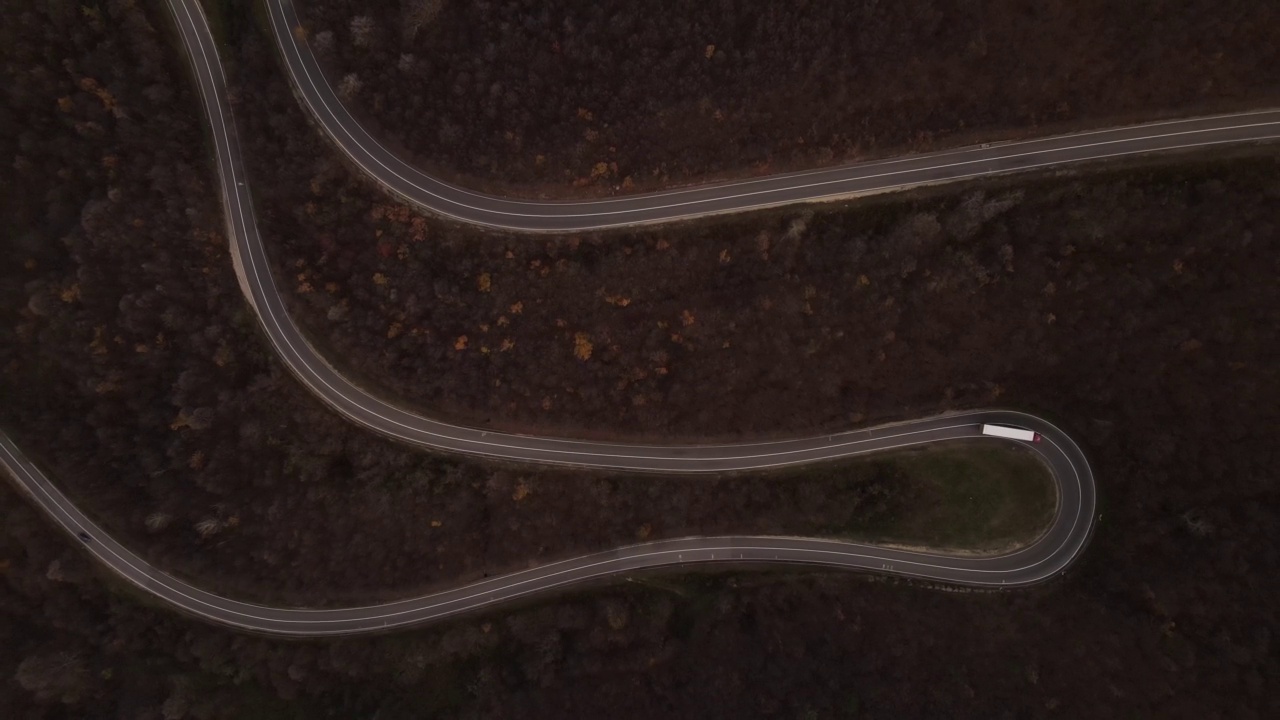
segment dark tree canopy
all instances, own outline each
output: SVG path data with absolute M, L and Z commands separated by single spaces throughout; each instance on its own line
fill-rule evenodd
M 1277 399 L 1277 161 L 1271 148 L 1040 180 L 1025 178 L 808 211 L 788 211 L 642 233 L 530 239 L 475 232 L 416 216 L 367 187 L 306 124 L 258 27 L 241 19 L 227 49 L 254 189 L 281 287 L 313 339 L 376 386 L 457 418 L 523 428 L 654 436 L 785 434 L 981 404 L 1027 407 L 1049 415 L 1082 439 L 1102 483 L 1104 518 L 1083 563 L 1062 580 L 1025 593 L 962 594 L 847 575 L 748 574 L 640 578 L 406 634 L 340 641 L 282 642 L 227 632 L 152 606 L 98 570 L 90 558 L 8 485 L 0 494 L 0 716 L 19 718 L 681 717 L 1275 717 L 1275 641 Z M 198 101 L 159 3 L 10 1 L 0 27 L 0 220 L 0 423 L 94 518 L 159 565 L 223 592 L 275 602 L 349 603 L 405 594 L 550 557 L 668 533 L 808 531 L 850 507 L 895 514 L 897 477 L 809 480 L 628 478 L 489 465 L 415 453 L 349 426 L 304 392 L 266 347 L 232 273 Z M 1263 32 L 1230 6 L 1204 28 L 1207 38 Z M 581 31 L 638 32 L 640 20 L 598 18 L 582 5 Z M 1091 7 L 1049 3 L 1036 12 L 1088 13 Z

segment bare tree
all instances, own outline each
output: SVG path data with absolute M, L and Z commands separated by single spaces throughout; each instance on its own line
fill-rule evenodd
M 145 521 L 145 525 L 149 531 L 156 532 L 162 530 L 170 524 L 173 518 L 169 513 L 158 511 L 148 515 Z
M 369 47 L 372 43 L 375 26 L 374 19 L 370 16 L 356 16 L 351 20 L 350 29 L 353 44 L 358 47 Z
M 334 35 L 332 31 L 325 30 L 317 33 L 313 36 L 312 43 L 317 52 L 326 53 L 332 51 L 334 44 Z
M 356 96 L 362 87 L 362 83 L 355 73 L 348 73 L 341 80 L 338 87 L 338 93 L 341 99 L 346 100 L 350 100 Z
M 439 13 L 443 6 L 443 0 L 405 0 L 402 4 L 403 13 L 404 31 L 407 40 L 412 41 L 420 29 L 431 22 Z
M 207 538 L 214 535 L 223 529 L 223 523 L 219 520 L 215 518 L 207 518 L 200 521 L 194 526 L 195 530 L 199 533 L 202 538 Z

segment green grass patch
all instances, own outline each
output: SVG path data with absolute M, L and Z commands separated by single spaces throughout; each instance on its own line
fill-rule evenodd
M 961 551 L 996 551 L 1031 543 L 1045 531 L 1053 519 L 1057 503 L 1056 487 L 1047 467 L 1028 451 L 986 444 L 964 444 L 892 455 L 870 460 L 831 464 L 791 473 L 781 480 L 823 481 L 841 485 L 843 498 L 853 498 L 843 519 L 826 528 L 831 535 L 864 541 L 898 544 Z

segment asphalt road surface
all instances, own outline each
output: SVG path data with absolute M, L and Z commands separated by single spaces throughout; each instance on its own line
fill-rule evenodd
M 197 0 L 169 0 L 203 97 L 214 144 L 232 252 L 239 280 L 280 358 L 317 395 L 348 418 L 372 430 L 420 446 L 457 453 L 539 463 L 687 474 L 781 467 L 962 440 L 1022 444 L 1051 470 L 1058 492 L 1057 514 L 1049 530 L 1029 547 L 1005 555 L 976 557 L 912 551 L 831 540 L 776 537 L 693 537 L 628 546 L 497 577 L 431 595 L 370 607 L 320 610 L 264 607 L 219 597 L 164 574 L 112 539 L 73 505 L 5 434 L 0 433 L 0 462 L 23 490 L 104 564 L 134 584 L 187 613 L 243 629 L 283 635 L 328 635 L 370 632 L 434 620 L 568 585 L 645 569 L 717 563 L 802 564 L 846 568 L 979 587 L 1013 587 L 1040 582 L 1061 572 L 1077 557 L 1091 534 L 1096 504 L 1094 480 L 1084 454 L 1067 435 L 1044 420 L 1018 412 L 994 410 L 951 414 L 873 428 L 798 439 L 727 445 L 631 445 L 507 434 L 445 423 L 402 410 L 359 389 L 325 363 L 293 324 L 275 287 L 255 218 L 225 91 L 225 82 L 208 26 Z M 1041 433 L 1043 443 L 1019 443 L 980 435 L 982 423 L 999 423 Z
M 697 469 L 697 458 L 728 453 L 752 457 L 760 466 L 793 461 L 782 447 L 811 446 L 815 455 L 846 457 L 962 439 L 1021 444 L 1049 467 L 1057 487 L 1057 511 L 1048 532 L 1027 548 L 1003 555 L 980 557 L 911 551 L 835 540 L 787 537 L 731 536 L 682 538 L 623 547 L 499 576 L 425 596 L 372 606 L 335 609 L 307 609 L 259 606 L 218 596 L 165 574 L 110 537 L 76 508 L 6 436 L 0 434 L 0 462 L 34 500 L 102 563 L 138 587 L 186 613 L 236 628 L 277 635 L 314 636 L 374 632 L 428 622 L 607 576 L 620 576 L 647 569 L 713 565 L 801 565 L 834 567 L 986 588 L 1025 586 L 1049 579 L 1065 570 L 1084 548 L 1093 526 L 1095 507 L 1094 481 L 1085 457 L 1071 439 L 1047 422 L 1031 416 L 1006 411 L 981 411 L 930 418 L 844 434 L 781 444 L 678 448 L 691 469 Z M 981 436 L 980 425 L 987 422 L 1014 425 L 1040 432 L 1044 439 L 1036 445 Z M 656 452 L 677 453 L 677 449 L 650 448 Z
M 429 212 L 474 224 L 520 231 L 577 231 L 632 226 L 905 189 L 912 187 L 1125 156 L 1280 138 L 1280 109 L 1161 122 L 1010 143 L 1003 143 L 797 173 L 783 174 L 745 181 L 703 185 L 673 191 L 580 202 L 544 202 L 507 199 L 468 191 L 432 177 L 412 167 L 382 146 L 348 113 L 325 78 L 305 39 L 293 31 L 301 25 L 291 0 L 266 0 L 277 44 L 295 90 L 320 127 L 353 162 L 388 191 Z

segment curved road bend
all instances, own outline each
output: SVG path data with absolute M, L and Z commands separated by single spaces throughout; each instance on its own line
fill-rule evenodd
M 824 566 L 988 588 L 1023 586 L 1043 581 L 1065 570 L 1084 548 L 1094 524 L 1095 492 L 1091 471 L 1080 449 L 1061 431 L 1039 418 L 1006 411 L 979 411 L 931 418 L 845 434 L 837 456 L 844 457 L 933 444 L 949 440 L 978 438 L 996 442 L 1010 442 L 980 435 L 980 423 L 993 422 L 1017 425 L 1043 434 L 1041 444 L 1017 443 L 1035 453 L 1050 469 L 1058 490 L 1058 509 L 1050 528 L 1038 541 L 1021 550 L 1000 556 L 972 557 L 903 550 L 844 541 L 807 538 L 743 536 L 691 537 L 627 546 L 515 572 L 428 595 L 372 606 L 335 609 L 308 609 L 260 606 L 218 596 L 163 573 L 113 539 L 84 515 L 18 449 L 6 435 L 0 434 L 0 463 L 48 514 L 102 562 L 129 582 L 184 612 L 235 628 L 277 635 L 310 636 L 357 634 L 424 623 L 607 576 L 623 575 L 644 569 L 737 563 Z M 759 467 L 774 464 L 770 451 L 765 446 L 738 446 L 744 452 L 758 453 Z M 722 448 L 680 448 L 694 457 L 718 453 Z M 831 448 L 827 437 L 805 441 Z
M 360 168 L 391 193 L 429 212 L 469 223 L 510 230 L 571 232 L 663 222 L 783 205 L 841 198 L 1100 159 L 1280 138 L 1280 109 L 1154 123 L 1016 142 L 916 155 L 895 159 L 647 194 L 580 202 L 520 201 L 467 191 L 414 169 L 378 143 L 342 106 L 304 39 L 293 33 L 301 24 L 291 0 L 266 0 L 275 38 L 295 90 L 329 138 Z M 199 0 L 182 0 L 193 6 Z
M 303 338 L 285 311 L 270 273 L 252 209 L 239 150 L 225 98 L 223 73 L 198 2 L 170 0 L 200 85 L 212 131 L 236 272 L 272 343 L 287 365 L 319 396 L 349 418 L 376 431 L 421 446 L 468 454 L 533 462 L 645 471 L 696 473 L 780 467 L 972 438 L 1005 442 L 980 435 L 981 423 L 999 423 L 1034 430 L 1045 438 L 1041 444 L 1024 444 L 1050 468 L 1058 490 L 1058 509 L 1049 531 L 1032 545 L 1010 554 L 987 557 L 963 557 L 820 539 L 769 537 L 692 537 L 624 547 L 501 576 L 427 596 L 369 607 L 323 610 L 265 607 L 223 598 L 166 575 L 123 547 L 81 512 L 0 432 L 0 462 L 19 485 L 66 530 L 79 538 L 100 561 L 137 586 L 188 613 L 238 628 L 283 635 L 329 635 L 368 632 L 425 622 L 595 578 L 646 569 L 713 563 L 788 563 L 839 567 L 981 587 L 1021 586 L 1042 581 L 1066 569 L 1088 541 L 1096 505 L 1094 481 L 1084 454 L 1066 434 L 1039 418 L 1011 411 L 972 411 L 817 437 L 733 445 L 641 446 L 505 434 L 448 424 L 403 411 L 368 395 L 334 372 Z

